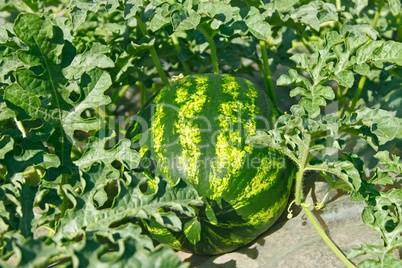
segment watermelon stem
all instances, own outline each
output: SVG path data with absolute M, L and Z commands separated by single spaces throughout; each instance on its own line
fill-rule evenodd
M 340 16 L 341 18 L 342 6 L 341 0 L 336 0 L 336 7 L 339 18 Z M 341 30 L 342 25 L 340 21 L 338 20 L 336 23 L 336 25 L 339 31 Z
M 359 81 L 358 86 L 352 100 L 351 104 L 347 110 L 347 114 L 351 114 L 352 113 L 361 94 L 366 80 L 366 76 L 362 76 Z
M 173 43 L 175 47 L 176 52 L 179 54 L 181 49 L 180 44 L 174 32 L 171 36 Z M 184 72 L 185 70 L 186 75 L 191 75 L 191 71 L 189 66 L 186 61 L 181 61 L 181 62 L 183 66 Z
M 140 87 L 141 93 L 141 107 L 143 107 L 147 101 L 148 100 L 147 91 L 146 87 L 145 87 L 144 83 L 143 83 L 139 81 L 138 80 L 136 84 Z
M 296 174 L 296 186 L 295 203 L 300 206 L 302 202 L 303 198 L 302 184 L 304 172 L 304 169 L 299 169 L 299 170 Z
M 17 128 L 19 129 L 22 134 L 23 139 L 24 138 L 27 137 L 27 134 L 25 129 L 21 121 L 20 121 L 16 118 L 14 118 Z
M 122 87 L 121 90 L 114 90 L 111 99 L 112 97 L 112 102 L 114 103 L 118 103 L 119 99 L 121 99 L 129 88 L 130 88 L 130 85 L 126 85 Z
M 275 108 L 279 110 L 277 102 L 271 75 L 268 59 L 266 41 L 264 40 L 260 40 L 261 53 L 262 57 L 263 65 L 264 72 L 262 72 L 263 76 L 263 80 L 269 97 L 273 104 Z
M 343 87 L 340 85 L 338 85 L 337 94 L 339 102 L 338 113 L 337 113 L 339 117 L 342 117 L 344 111 L 344 107 L 346 96 L 346 94 L 348 90 L 348 88 L 345 88 L 343 91 Z
M 295 197 L 295 204 L 300 206 L 304 200 L 302 185 L 304 173 L 307 165 L 309 161 L 309 152 L 311 140 L 311 135 L 307 134 L 304 135 L 304 140 L 307 145 L 306 147 L 302 148 L 301 149 L 300 161 L 299 168 L 296 174 L 296 185 L 295 192 L 296 190 Z
M 299 33 L 302 37 L 301 36 L 301 40 L 303 44 L 308 50 L 312 55 L 314 53 L 314 49 L 310 46 L 308 42 L 310 42 L 310 37 L 304 30 L 301 34 L 299 31 Z
M 348 192 L 352 192 L 353 191 L 349 188 L 347 183 L 343 181 L 337 181 L 331 178 L 329 175 L 322 171 L 320 171 L 320 173 L 327 182 L 330 183 L 330 188 L 339 188 L 343 190 Z
M 67 205 L 68 199 L 67 195 L 65 191 L 66 191 L 63 186 L 67 184 L 67 175 L 65 174 L 63 174 L 61 178 L 61 183 L 59 187 L 60 187 L 60 192 L 62 196 L 62 204 L 60 206 L 61 215 L 62 219 L 64 217 L 67 210 Z
M 198 25 L 198 29 L 206 36 L 211 52 L 211 58 L 213 66 L 213 70 L 214 74 L 219 74 L 218 61 L 215 46 L 214 44 L 213 37 L 215 34 L 216 33 L 210 34 L 208 32 L 203 25 Z
M 326 243 L 332 250 L 342 261 L 346 266 L 352 268 L 356 268 L 356 266 L 348 259 L 346 257 L 332 241 L 327 235 L 315 218 L 313 214 L 309 209 L 310 205 L 310 203 L 304 203 L 304 201 L 301 205 L 307 216 L 315 228 L 322 238 Z
M 168 79 L 162 67 L 161 63 L 154 47 L 155 46 L 150 46 L 149 49 L 151 56 L 160 77 L 164 85 L 168 85 L 169 83 Z M 144 35 L 148 35 L 148 32 L 145 25 L 141 20 L 139 16 L 136 16 L 136 19 L 139 26 L 143 34 Z

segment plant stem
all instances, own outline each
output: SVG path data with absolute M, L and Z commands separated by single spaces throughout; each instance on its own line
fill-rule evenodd
M 175 47 L 177 53 L 179 53 L 181 49 L 180 46 L 179 42 L 174 32 L 171 36 L 172 38 L 173 43 Z M 187 76 L 191 74 L 191 71 L 188 64 L 184 61 L 181 61 L 182 64 L 185 72 Z
M 17 120 L 17 118 L 14 118 L 15 121 L 18 129 L 21 131 L 23 139 L 24 138 L 28 135 L 27 134 L 23 125 L 22 122 Z
M 338 12 L 341 11 L 341 6 L 342 8 L 341 1 L 342 0 L 336 0 L 336 7 Z
M 109 117 L 101 107 L 96 108 L 95 110 L 98 114 L 100 116 L 101 122 L 102 122 L 105 124 L 100 127 L 109 127 Z
M 130 85 L 125 85 L 127 86 L 124 86 L 122 90 L 119 91 L 118 96 L 118 100 L 121 99 L 130 87 Z
M 342 93 L 342 88 L 339 84 L 338 86 L 337 93 L 339 105 L 338 108 L 338 116 L 340 117 L 342 113 L 344 104 L 345 101 L 344 96 Z
M 266 86 L 268 95 L 272 102 L 272 103 L 276 109 L 279 109 L 278 106 L 275 93 L 271 75 L 270 68 L 268 60 L 267 50 L 266 41 L 264 40 L 260 40 L 259 43 L 260 43 L 262 58 L 263 63 L 264 67 L 264 73 L 263 77 L 264 83 Z
M 116 105 L 120 98 L 121 99 L 123 97 L 126 92 L 130 87 L 130 85 L 124 85 L 122 89 L 118 91 L 119 90 L 114 91 L 112 97 L 112 103 Z
M 311 47 L 307 42 L 308 41 L 310 41 L 310 38 L 306 32 L 305 31 L 302 33 L 301 34 L 302 37 L 301 40 L 304 45 L 308 50 L 312 55 L 314 52 L 314 51 Z
M 114 126 L 114 129 L 113 129 L 116 133 L 115 139 L 116 143 L 120 140 L 120 138 L 118 134 L 121 133 L 122 135 L 126 134 L 124 132 L 124 128 L 121 128 L 119 124 L 119 121 L 114 118 L 106 113 L 105 112 L 101 107 L 99 107 L 95 109 L 101 119 L 102 124 L 100 128 L 113 128 Z
M 348 192 L 352 192 L 352 191 L 349 187 L 348 189 L 348 184 L 345 182 L 339 182 L 335 180 L 332 179 L 329 175 L 322 171 L 320 171 L 320 173 L 324 178 L 327 182 L 329 182 L 331 187 L 334 188 L 339 188 L 343 190 Z
M 62 196 L 62 203 L 60 207 L 61 213 L 61 217 L 64 217 L 67 209 L 67 203 L 68 199 L 64 189 L 63 190 L 63 185 L 67 184 L 67 182 L 66 175 L 62 175 L 60 187 L 60 191 Z
M 301 204 L 301 205 L 305 212 L 307 216 L 315 228 L 322 238 L 326 243 L 332 250 L 342 261 L 347 267 L 352 268 L 356 268 L 356 266 L 348 260 L 345 256 L 332 241 L 326 234 L 319 224 L 310 210 L 309 211 L 310 204 L 304 203 Z
M 268 87 L 269 89 L 269 87 L 267 79 L 264 79 L 265 75 L 264 67 L 262 62 L 258 61 L 257 62 L 258 68 L 260 72 L 261 77 L 263 78 L 262 81 L 263 79 L 264 86 L 267 90 L 268 97 L 270 98 Z
M 199 25 L 198 28 L 206 37 L 211 51 L 211 58 L 213 66 L 213 70 L 214 74 L 219 74 L 218 61 L 215 47 L 213 39 L 213 35 L 210 35 L 206 29 L 201 25 Z
M 336 8 L 339 15 L 340 15 L 341 11 L 342 11 L 342 7 L 341 0 L 336 0 Z M 338 22 L 337 20 L 336 24 L 339 30 L 340 33 L 341 29 L 342 26 L 340 21 L 338 17 Z
M 140 87 L 141 93 L 141 106 L 142 108 L 145 104 L 148 98 L 147 93 L 147 91 L 145 85 L 143 83 L 138 81 L 136 84 Z
M 168 79 L 162 67 L 161 63 L 154 47 L 155 46 L 150 46 L 149 49 L 152 59 L 158 72 L 163 84 L 166 85 L 170 84 L 169 83 Z M 136 19 L 139 26 L 141 30 L 144 35 L 148 35 L 147 29 L 146 29 L 145 25 L 137 15 L 136 18 Z
M 379 17 L 380 17 L 380 15 L 384 2 L 384 0 L 380 0 L 379 3 L 379 5 L 374 17 L 372 25 L 372 26 L 375 30 Z
M 402 39 L 402 27 L 398 27 L 397 31 L 398 35 L 398 41 L 400 41 L 401 43 Z M 402 24 L 402 20 L 401 16 L 396 16 L 396 21 L 397 25 L 401 25 Z
M 302 185 L 305 168 L 308 162 L 309 151 L 311 139 L 311 137 L 308 133 L 304 137 L 305 141 L 308 146 L 307 148 L 301 148 L 301 164 L 299 167 L 299 169 L 296 174 L 295 199 L 295 204 L 297 205 L 301 205 L 304 200 Z
M 347 111 L 347 115 L 348 114 L 352 113 L 360 96 L 364 86 L 366 80 L 366 76 L 362 76 L 360 80 L 357 88 L 352 100 L 351 104 L 348 109 Z
M 0 164 L 0 179 L 2 180 L 6 180 L 6 172 L 4 168 L 4 166 L 3 168 Z
M 349 89 L 350 88 L 345 87 L 343 90 L 343 87 L 339 85 L 338 88 L 338 102 L 339 100 L 338 115 L 340 117 L 342 117 L 345 111 L 345 105 L 346 95 Z
M 296 174 L 296 187 L 295 185 L 296 190 L 295 199 L 295 203 L 296 205 L 300 205 L 303 199 L 303 193 L 302 186 L 304 171 L 303 169 L 299 169 L 297 173 Z

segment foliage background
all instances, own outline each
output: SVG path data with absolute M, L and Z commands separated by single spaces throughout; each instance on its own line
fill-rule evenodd
M 70 1 L 0 0 L 1 19 L 0 32 L 0 204 L 1 264 L 12 255 L 20 266 L 84 266 L 102 264 L 160 267 L 184 266 L 169 247 L 154 244 L 142 228 L 140 220 L 155 220 L 173 230 L 180 231 L 179 213 L 195 216 L 194 208 L 201 202 L 195 190 L 184 182 L 172 187 L 162 178 L 149 179 L 135 170 L 140 160 L 137 152 L 124 137 L 127 125 L 147 99 L 179 74 L 222 72 L 246 77 L 266 89 L 268 94 L 285 114 L 279 120 L 275 131 L 255 138 L 254 143 L 273 144 L 300 165 L 301 177 L 309 169 L 320 170 L 335 186 L 350 190 L 353 201 L 366 201 L 368 205 L 363 215 L 363 221 L 377 230 L 384 241 L 384 245 L 364 245 L 351 251 L 349 257 L 373 253 L 379 257 L 365 261 L 360 265 L 394 264 L 398 262 L 392 252 L 401 247 L 401 196 L 399 179 L 402 168 L 398 157 L 385 153 L 400 154 L 401 142 L 401 82 L 402 48 L 401 5 L 399 0 L 379 1 L 195 1 L 154 0 Z M 326 158 L 328 146 L 346 153 L 340 159 Z M 35 236 L 40 228 L 49 230 L 46 236 Z M 307 145 L 308 153 L 302 156 L 299 150 Z M 339 180 L 326 174 L 335 174 Z

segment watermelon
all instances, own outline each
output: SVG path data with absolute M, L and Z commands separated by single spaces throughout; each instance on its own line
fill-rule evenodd
M 152 175 L 167 178 L 173 186 L 181 180 L 195 188 L 205 205 L 196 209 L 196 217 L 182 216 L 183 228 L 179 233 L 166 228 L 153 221 L 144 221 L 145 226 L 155 240 L 169 245 L 176 249 L 204 255 L 214 255 L 232 251 L 249 243 L 269 228 L 280 216 L 287 204 L 295 169 L 291 161 L 277 151 L 267 148 L 255 148 L 245 143 L 246 136 L 254 134 L 258 130 L 268 130 L 272 128 L 278 115 L 265 93 L 248 80 L 224 74 L 189 75 L 173 82 L 158 92 L 139 112 L 139 119 L 128 130 L 128 137 L 138 146 L 141 157 L 146 158 L 153 163 Z

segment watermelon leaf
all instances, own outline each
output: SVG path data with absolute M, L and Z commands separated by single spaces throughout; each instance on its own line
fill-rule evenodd
M 396 155 L 393 155 L 391 160 L 391 158 L 388 151 L 379 151 L 373 156 L 376 158 L 380 160 L 380 164 L 386 165 L 384 166 L 386 167 L 382 170 L 385 172 L 393 172 L 397 174 L 402 174 L 402 164 L 400 161 L 400 156 Z
M 353 37 L 351 36 L 345 37 L 334 31 L 325 34 L 325 42 L 323 47 L 314 47 L 314 53 L 308 58 L 306 54 L 296 54 L 290 58 L 297 63 L 297 68 L 308 73 L 307 78 L 299 74 L 293 68 L 289 72 L 290 75 L 282 75 L 278 80 L 278 85 L 297 85 L 298 87 L 292 90 L 290 95 L 291 97 L 302 96 L 299 105 L 305 109 L 311 118 L 317 117 L 320 113 L 322 107 L 327 105 L 327 100 L 333 100 L 335 95 L 331 87 L 322 85 L 329 80 L 334 80 L 341 86 L 348 88 L 353 87 L 355 81 L 353 71 L 365 75 L 372 69 L 377 68 L 382 68 L 384 63 L 391 63 L 397 65 L 402 66 L 401 60 L 402 44 L 394 41 L 372 41 L 366 42 L 366 38 L 361 36 Z
M 288 168 L 292 160 L 299 169 L 296 178 L 296 198 L 308 215 L 312 216 L 300 190 L 305 171 L 317 171 L 327 179 L 331 187 L 350 191 L 351 201 L 364 201 L 367 205 L 362 215 L 363 223 L 378 233 L 383 243 L 365 243 L 349 251 L 349 257 L 366 258 L 358 266 L 400 267 L 402 262 L 391 254 L 400 251 L 401 218 L 399 182 L 402 168 L 400 162 L 401 106 L 401 2 L 396 0 L 380 1 L 310 1 L 288 0 L 255 1 L 95 0 L 3 1 L 0 6 L 0 266 L 123 267 L 183 267 L 173 250 L 163 246 L 155 246 L 150 237 L 174 247 L 215 254 L 248 242 L 254 231 L 266 219 L 258 213 L 270 206 L 283 209 L 286 205 L 287 194 L 279 201 L 263 197 L 257 191 L 278 197 L 278 185 L 270 183 L 273 195 L 264 186 L 264 175 L 258 176 L 253 184 L 244 184 L 244 177 L 252 176 L 248 170 L 235 170 L 241 153 L 236 145 L 246 146 L 245 154 L 255 150 L 245 143 L 243 133 L 236 126 L 247 122 L 245 133 L 255 133 L 247 142 L 271 147 L 276 150 L 261 149 L 260 156 L 269 150 L 275 157 L 287 155 L 284 177 L 291 183 L 293 169 Z M 207 149 L 195 147 L 199 137 L 206 138 L 204 130 L 226 125 L 220 114 L 212 124 L 198 120 L 183 124 L 176 121 L 176 114 L 160 113 L 154 118 L 167 120 L 155 134 L 160 142 L 155 149 L 147 145 L 137 152 L 131 141 L 123 138 L 127 124 L 152 94 L 174 81 L 176 77 L 213 72 L 248 78 L 266 89 L 274 107 L 287 111 L 260 116 L 269 105 L 254 107 L 252 102 L 239 99 L 241 95 L 255 98 L 249 87 L 244 94 L 229 94 L 215 87 L 212 92 L 224 94 L 210 99 L 213 104 L 237 103 L 237 111 L 234 105 L 202 110 L 201 116 L 215 116 L 220 112 L 238 111 L 243 116 L 236 124 L 235 113 L 231 117 L 233 129 L 217 133 L 214 146 L 219 162 L 229 159 L 231 174 L 220 181 L 220 171 L 202 170 L 196 165 Z M 197 88 L 198 95 L 188 99 L 186 83 L 178 95 L 168 94 L 173 102 L 182 99 L 189 120 L 196 119 L 203 89 L 201 83 Z M 160 169 L 150 154 L 164 160 L 171 155 L 179 158 L 182 167 L 172 172 L 176 165 Z M 173 134 L 181 134 L 177 139 L 182 149 L 170 154 L 163 145 Z M 258 212 L 244 228 L 245 216 L 251 210 Z M 189 166 L 194 185 L 182 174 Z M 261 118 L 255 121 L 243 118 L 246 113 Z M 206 174 L 215 174 L 214 182 L 205 181 Z M 234 183 L 230 180 L 239 173 L 239 180 Z M 143 227 L 149 229 L 145 237 L 142 233 Z M 230 146 L 221 146 L 229 140 Z
M 109 230 L 96 233 L 92 232 L 82 232 L 81 237 L 74 240 L 68 240 L 63 245 L 50 241 L 45 242 L 44 236 L 34 241 L 25 239 L 18 234 L 14 234 L 11 238 L 13 248 L 16 253 L 16 262 L 19 267 L 43 266 L 68 264 L 77 267 L 87 266 L 94 267 L 109 265 L 116 265 L 117 262 L 120 268 L 129 266 L 140 267 L 174 267 L 181 268 L 188 267 L 188 264 L 182 263 L 176 254 L 171 248 L 164 246 L 154 247 L 152 240 L 147 236 L 141 234 L 141 228 L 137 225 L 127 223 Z M 54 257 L 58 257 L 58 261 L 54 262 Z
M 278 118 L 274 129 L 248 137 L 247 143 L 267 146 L 279 150 L 295 162 L 299 169 L 296 175 L 296 192 L 295 203 L 307 210 L 309 204 L 305 204 L 301 187 L 305 170 L 331 174 L 340 178 L 344 183 L 334 183 L 332 179 L 328 179 L 332 187 L 340 187 L 351 192 L 351 201 L 366 201 L 367 205 L 362 214 L 363 222 L 378 232 L 384 242 L 383 246 L 363 244 L 360 248 L 353 248 L 349 253 L 349 258 L 354 258 L 362 255 L 373 254 L 377 256 L 377 260 L 371 259 L 364 260 L 361 264 L 369 265 L 396 265 L 401 263 L 390 253 L 400 247 L 400 231 L 401 214 L 400 210 L 401 190 L 393 188 L 386 192 L 380 191 L 377 185 L 393 185 L 396 179 L 389 172 L 400 175 L 399 156 L 389 157 L 388 152 L 380 152 L 375 155 L 385 167 L 384 172 L 377 168 L 374 176 L 369 180 L 364 180 L 363 161 L 355 155 L 344 152 L 347 140 L 352 135 L 363 139 L 375 150 L 398 136 L 401 129 L 401 121 L 394 113 L 376 108 L 363 107 L 353 111 L 356 100 L 354 96 L 347 115 L 342 116 L 342 111 L 322 115 L 321 107 L 327 106 L 329 101 L 335 98 L 334 89 L 324 84 L 331 80 L 338 83 L 338 99 L 355 85 L 354 77 L 357 73 L 364 76 L 372 74 L 375 69 L 384 69 L 386 65 L 391 69 L 395 66 L 401 66 L 400 58 L 401 43 L 390 41 L 368 41 L 364 36 L 342 35 L 336 32 L 327 32 L 322 46 L 313 43 L 314 47 L 310 56 L 304 53 L 295 55 L 291 58 L 298 66 L 289 70 L 289 75 L 281 75 L 277 84 L 297 86 L 289 92 L 291 97 L 301 97 L 300 102 L 290 108 L 292 114 L 284 114 Z M 355 96 L 359 96 L 364 84 L 366 77 L 362 77 L 357 87 Z M 322 228 L 315 224 L 316 229 Z
M 69 4 L 71 20 L 72 20 L 74 26 L 74 30 L 75 30 L 83 23 L 90 12 L 93 13 L 97 13 L 101 7 L 101 6 L 105 6 L 108 12 L 110 13 L 116 10 L 116 9 L 119 5 L 119 4 L 118 0 L 106 1 L 100 0 L 90 1 L 76 0 L 72 0 Z
M 381 144 L 394 139 L 398 132 L 402 126 L 402 122 L 386 111 L 378 109 L 373 109 L 365 108 L 358 110 L 351 116 L 345 116 L 341 119 L 334 114 L 327 115 L 320 119 L 311 119 L 304 114 L 304 109 L 300 110 L 300 106 L 296 105 L 291 108 L 295 115 L 282 115 L 278 120 L 276 124 L 276 128 L 267 132 L 257 131 L 256 135 L 247 137 L 247 143 L 269 146 L 284 153 L 298 165 L 299 169 L 312 170 L 331 173 L 337 176 L 346 182 L 354 191 L 358 191 L 360 187 L 360 176 L 353 164 L 347 160 L 338 161 L 327 157 L 327 152 L 331 148 L 342 150 L 346 141 L 338 136 L 342 133 L 355 135 L 366 140 L 375 150 Z M 382 154 L 378 154 L 378 159 L 388 159 Z M 383 160 L 386 164 L 391 160 Z M 318 154 L 320 159 L 314 158 Z
M 141 219 L 146 220 L 152 218 L 161 225 L 175 231 L 182 230 L 181 222 L 175 213 L 182 213 L 190 217 L 195 216 L 195 212 L 192 206 L 199 206 L 203 204 L 195 190 L 189 185 L 182 181 L 173 186 L 165 179 L 156 177 L 152 179 L 152 183 L 148 182 L 150 178 L 131 171 L 125 173 L 125 180 L 119 178 L 119 173 L 102 163 L 100 164 L 93 164 L 82 176 L 86 186 L 83 190 L 82 194 L 75 196 L 77 204 L 73 209 L 67 211 L 65 217 L 61 219 L 57 232 L 54 238 L 57 242 L 64 237 L 68 237 L 72 238 L 78 235 L 84 228 L 86 232 L 93 231 L 98 231 L 102 230 L 106 227 L 118 226 L 119 222 L 134 221 Z M 116 192 L 112 199 L 114 199 L 109 206 L 104 208 L 98 205 L 94 197 L 99 190 L 109 186 L 116 188 Z M 157 186 L 156 191 L 149 193 L 143 188 L 144 184 Z
M 109 74 L 99 69 L 95 69 L 97 65 L 81 70 L 73 67 L 63 68 L 74 60 L 75 49 L 68 41 L 64 40 L 60 28 L 54 25 L 48 17 L 41 17 L 31 14 L 24 14 L 17 18 L 14 28 L 15 34 L 28 46 L 28 50 L 18 50 L 18 57 L 27 67 L 19 69 L 15 72 L 16 82 L 6 88 L 4 98 L 10 107 L 18 112 L 18 118 L 22 120 L 42 120 L 42 126 L 30 130 L 36 134 L 30 139 L 44 139 L 60 145 L 60 150 L 55 150 L 63 165 L 71 166 L 67 152 L 74 142 L 74 130 L 88 131 L 99 128 L 101 122 L 96 118 L 83 119 L 82 114 L 88 109 L 92 109 L 110 103 L 110 98 L 104 95 L 104 91 L 112 84 Z M 78 101 L 74 102 L 70 97 L 73 91 L 79 91 Z M 71 73 L 74 69 L 74 74 L 80 73 L 78 85 Z M 98 53 L 98 49 L 92 53 Z M 62 73 L 66 72 L 67 77 Z
M 13 148 L 14 140 L 8 135 L 0 136 L 0 159 L 4 159 L 6 153 L 12 150 Z
M 115 132 L 109 129 L 101 129 L 92 137 L 91 137 L 86 150 L 80 159 L 74 162 L 81 170 L 85 170 L 89 169 L 92 164 L 102 162 L 111 169 L 113 169 L 111 165 L 113 161 L 120 161 L 128 171 L 137 168 L 140 160 L 137 151 L 131 148 L 131 142 L 127 139 L 121 139 L 118 144 L 109 150 L 105 150 L 106 144 L 116 137 Z
M 402 209 L 400 204 L 402 197 L 402 189 L 393 188 L 388 191 L 377 191 L 373 186 L 378 185 L 393 184 L 395 174 L 399 178 L 402 174 L 401 164 L 399 162 L 399 156 L 393 155 L 390 157 L 389 153 L 385 151 L 381 151 L 374 156 L 382 161 L 380 162 L 385 166 L 383 170 L 377 169 L 373 177 L 367 181 L 363 181 L 363 184 L 359 192 L 355 192 L 352 197 L 356 199 L 356 201 L 365 200 L 367 204 L 362 213 L 362 219 L 365 225 L 369 226 L 379 234 L 384 243 L 380 245 L 371 245 L 364 242 L 359 248 L 352 248 L 348 254 L 348 258 L 354 258 L 360 256 L 370 254 L 378 257 L 375 259 L 369 258 L 362 261 L 363 264 L 380 265 L 384 262 L 391 266 L 398 266 L 401 262 L 391 253 L 399 248 L 402 242 L 400 234 L 402 232 L 401 217 Z M 390 176 L 392 172 L 394 176 Z

